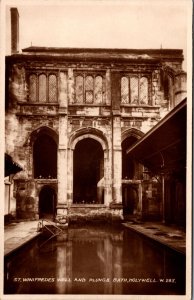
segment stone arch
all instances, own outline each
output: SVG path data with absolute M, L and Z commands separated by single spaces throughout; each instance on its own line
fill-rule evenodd
M 32 147 L 33 153 L 33 174 L 34 178 L 42 178 L 46 179 L 57 178 L 57 150 L 58 146 L 55 140 L 51 134 L 46 130 L 41 130 L 35 137 L 35 139 Z
M 58 191 L 57 186 L 54 182 L 54 184 L 50 183 L 41 183 L 37 185 L 37 194 L 36 194 L 39 198 L 39 195 L 42 189 L 46 187 L 50 188 L 55 191 L 55 192 L 57 196 Z
M 103 150 L 102 145 L 99 140 L 91 136 L 81 136 L 85 138 L 83 138 L 78 140 L 75 146 L 73 153 L 73 203 L 79 203 L 102 204 L 104 201 L 104 162 L 105 164 L 104 155 L 105 151 Z
M 141 200 L 141 195 L 139 191 L 139 183 L 137 183 L 142 177 L 143 167 L 137 162 L 127 154 L 127 149 L 134 145 L 134 143 L 144 135 L 144 133 L 139 130 L 135 128 L 129 128 L 122 133 L 122 144 L 121 142 L 122 150 L 122 195 L 123 211 L 124 215 L 131 214 L 135 214 L 137 210 L 138 204 Z
M 87 128 L 83 128 L 73 133 L 71 137 L 69 139 L 69 143 L 68 148 L 72 150 L 74 150 L 77 143 L 81 140 L 85 138 L 91 138 L 97 141 L 101 144 L 103 151 L 108 150 L 108 142 L 104 134 L 100 130 L 88 127 Z
M 32 146 L 37 138 L 42 134 L 47 134 L 49 136 L 53 138 L 53 139 L 56 143 L 58 146 L 59 136 L 58 138 L 58 133 L 54 130 L 51 128 L 47 126 L 43 126 L 39 127 L 32 131 L 28 137 L 24 145 L 25 146 L 27 145 Z
M 72 134 L 69 139 L 68 146 L 68 168 L 72 170 L 72 172 L 69 172 L 68 179 L 67 178 L 68 182 L 69 196 L 68 196 L 73 202 L 74 196 L 74 187 L 73 189 L 74 183 L 73 169 L 74 167 L 74 153 L 76 146 L 79 142 L 81 143 L 86 139 L 92 139 L 97 142 L 98 142 L 102 149 L 104 158 L 103 160 L 104 168 L 104 177 L 103 177 L 101 182 L 98 182 L 98 186 L 100 185 L 101 189 L 103 189 L 104 197 L 104 204 L 107 205 L 108 203 L 109 192 L 109 188 L 108 183 L 110 174 L 110 170 L 109 163 L 110 165 L 109 156 L 109 149 L 108 142 L 103 132 L 97 129 L 89 127 L 85 127 L 78 130 L 73 133 Z
M 123 132 L 122 131 L 121 139 L 122 143 L 127 137 L 132 136 L 138 139 L 142 137 L 144 134 L 143 132 L 135 128 L 130 128 L 128 129 Z
M 52 186 L 47 184 L 41 187 L 43 188 L 40 189 L 38 197 L 39 197 L 39 218 L 49 218 L 54 219 L 56 212 L 57 194 L 56 189 Z
M 29 133 L 23 145 L 24 148 L 25 146 L 25 153 L 27 164 L 28 176 L 33 178 L 34 174 L 33 153 L 33 148 L 36 141 L 42 134 L 51 137 L 56 144 L 57 149 L 58 147 L 58 142 L 59 140 L 58 133 L 54 130 L 48 126 L 44 125 L 36 128 Z

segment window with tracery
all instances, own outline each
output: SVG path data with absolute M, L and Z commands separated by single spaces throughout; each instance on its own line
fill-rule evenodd
M 46 75 L 42 74 L 39 77 L 39 96 L 38 94 L 39 98 L 39 102 L 46 102 Z
M 76 89 L 76 102 L 81 103 L 83 102 L 84 96 L 83 98 L 84 92 L 83 77 L 81 76 L 77 76 L 76 79 L 76 85 L 75 83 Z
M 97 76 L 95 79 L 94 94 L 94 98 L 96 103 L 102 103 L 103 97 L 103 81 L 101 76 Z
M 30 74 L 29 77 L 29 101 L 31 102 L 44 103 L 51 102 L 49 103 L 57 102 L 57 77 L 54 73 L 49 75 L 41 73 L 36 73 L 38 74 Z
M 103 80 L 102 76 L 97 75 L 97 76 L 90 75 L 84 76 L 86 75 L 77 75 L 75 78 L 75 103 L 84 103 L 88 104 L 99 103 L 97 104 L 102 103 L 103 99 Z
M 140 80 L 140 104 L 148 104 L 148 81 L 147 77 L 141 77 Z
M 122 77 L 121 82 L 121 102 L 125 104 L 128 103 L 129 103 L 129 79 L 126 77 Z
M 131 102 L 133 104 L 138 104 L 138 77 L 131 77 L 130 80 L 130 86 Z
M 93 103 L 93 96 L 94 88 L 93 77 L 91 76 L 87 76 L 85 80 L 85 102 L 88 103 Z
M 29 97 L 30 101 L 35 102 L 37 101 L 37 80 L 36 75 L 32 74 L 31 76 L 30 74 L 29 81 Z
M 57 80 L 56 76 L 52 74 L 52 75 L 49 76 L 49 102 L 56 102 L 57 100 Z
M 149 100 L 149 89 L 148 78 L 144 76 L 140 77 L 136 76 L 126 76 L 121 78 L 121 103 L 124 104 L 131 104 L 144 105 L 148 104 Z

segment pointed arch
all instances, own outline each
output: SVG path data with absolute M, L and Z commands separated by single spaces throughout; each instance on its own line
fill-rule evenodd
M 135 128 L 130 128 L 128 129 L 123 132 L 122 131 L 121 139 L 122 143 L 127 137 L 132 136 L 138 139 L 144 135 L 145 134 L 141 131 Z
M 92 138 L 97 141 L 101 144 L 103 150 L 108 150 L 108 143 L 107 139 L 102 131 L 89 127 L 85 127 L 87 128 L 83 128 L 76 131 L 71 135 L 69 139 L 69 143 L 68 148 L 73 150 L 75 149 L 75 145 L 81 140 L 85 138 Z
M 51 137 L 53 138 L 57 145 L 58 145 L 59 137 L 58 138 L 58 133 L 54 130 L 51 128 L 47 126 L 43 126 L 39 127 L 32 131 L 28 137 L 24 145 L 24 146 L 29 145 L 31 145 L 32 146 L 37 138 L 38 138 L 38 136 L 42 134 L 46 134 Z

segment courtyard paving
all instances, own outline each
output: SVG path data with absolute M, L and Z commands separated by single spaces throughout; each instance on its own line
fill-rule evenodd
M 14 222 L 7 225 L 5 225 L 4 236 L 4 254 L 5 256 L 12 253 L 14 251 L 22 246 L 40 234 L 37 229 L 38 229 L 38 225 L 39 221 L 22 221 L 20 222 Z

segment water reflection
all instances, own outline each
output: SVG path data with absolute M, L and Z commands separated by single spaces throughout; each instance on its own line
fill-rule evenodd
M 185 290 L 185 261 L 184 257 L 158 245 L 123 227 L 112 227 L 102 226 L 94 227 L 70 228 L 63 234 L 43 244 L 45 238 L 41 237 L 35 242 L 5 261 L 5 294 L 94 294 L 168 294 L 184 294 Z

